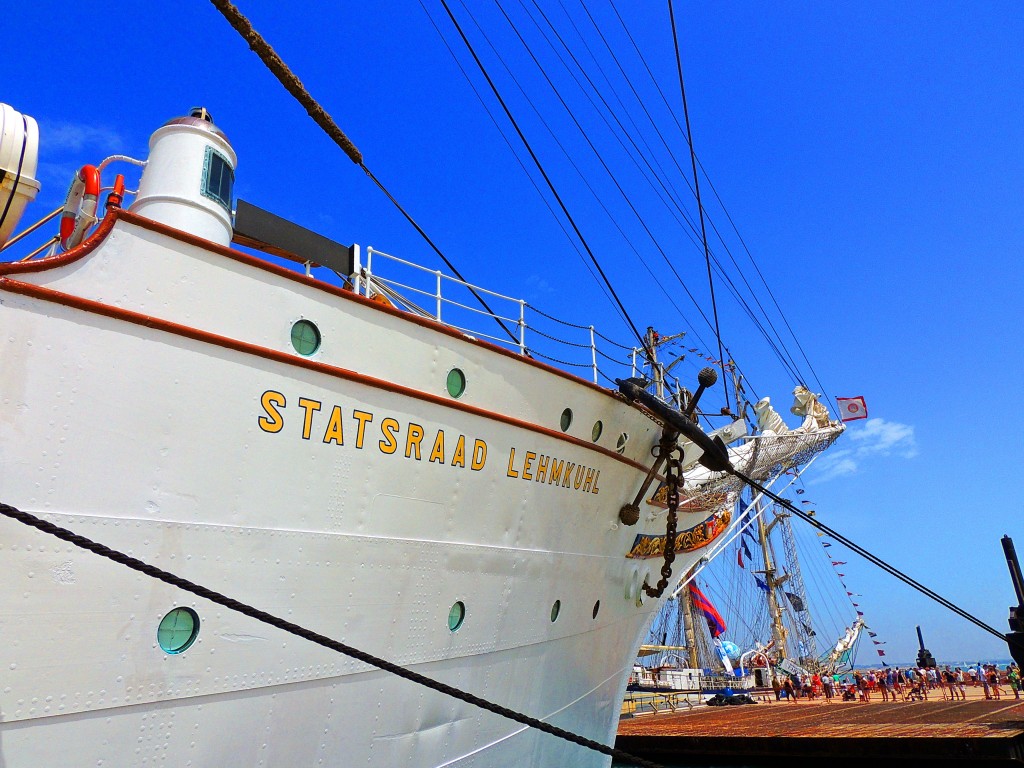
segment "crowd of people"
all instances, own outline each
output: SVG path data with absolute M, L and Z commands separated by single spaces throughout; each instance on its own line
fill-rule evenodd
M 873 700 L 887 702 L 926 700 L 937 694 L 947 700 L 967 700 L 967 686 L 974 688 L 983 687 L 984 699 L 999 699 L 1012 693 L 1014 699 L 1020 699 L 1022 686 L 1020 670 L 1014 662 L 1001 670 L 994 664 L 984 665 L 980 662 L 965 669 L 958 667 L 895 667 L 838 674 L 804 674 L 775 675 L 771 681 L 776 700 L 786 699 L 795 704 L 798 698 L 853 701 L 869 703 Z

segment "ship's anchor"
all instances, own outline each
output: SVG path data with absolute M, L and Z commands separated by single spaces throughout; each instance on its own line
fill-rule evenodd
M 717 380 L 717 375 L 713 368 L 705 368 L 698 374 L 699 387 L 683 412 L 677 411 L 645 390 L 646 382 L 641 379 L 616 380 L 620 392 L 631 402 L 639 402 L 664 424 L 656 460 L 634 501 L 626 504 L 619 510 L 620 521 L 626 525 L 635 525 L 639 519 L 639 504 L 664 461 L 666 465 L 665 477 L 666 497 L 668 510 L 662 576 L 655 588 L 644 582 L 643 589 L 648 596 L 657 598 L 662 595 L 672 574 L 671 567 L 675 557 L 675 541 L 677 533 L 677 518 L 682 451 L 677 445 L 680 434 L 697 444 L 704 452 L 697 461 L 711 471 L 731 471 L 732 467 L 726 447 L 720 437 L 711 438 L 693 421 L 696 404 L 703 392 Z
M 666 537 L 664 547 L 664 560 L 661 569 L 661 576 L 655 588 L 650 586 L 644 581 L 643 590 L 649 597 L 656 598 L 660 597 L 667 587 L 672 574 L 672 567 L 675 557 L 675 548 L 677 532 L 677 513 L 679 501 L 679 486 L 681 479 L 681 449 L 675 447 L 668 452 L 665 473 L 666 496 L 668 512 L 666 523 Z

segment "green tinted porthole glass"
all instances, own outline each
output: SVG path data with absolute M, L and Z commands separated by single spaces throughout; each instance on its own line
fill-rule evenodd
M 450 608 L 448 619 L 448 625 L 451 632 L 457 631 L 463 623 L 465 616 L 465 606 L 462 601 L 458 601 Z
M 600 600 L 597 600 L 594 605 L 592 613 L 592 619 L 596 619 L 600 609 Z
M 564 432 L 568 430 L 571 425 L 573 417 L 572 409 L 566 407 L 561 414 L 560 423 L 561 430 Z
M 446 384 L 449 395 L 454 398 L 458 398 L 464 393 L 466 386 L 466 377 L 462 370 L 458 368 L 454 368 L 449 371 Z
M 560 600 L 556 600 L 552 606 L 551 610 L 550 617 L 551 622 L 555 622 L 560 612 Z
M 603 423 L 599 420 L 595 422 L 595 423 L 592 429 L 592 441 L 596 443 L 599 439 L 603 431 Z
M 291 341 L 294 348 L 300 355 L 307 356 L 311 355 L 317 351 L 321 343 L 321 335 L 316 325 L 308 320 L 299 320 L 293 326 L 291 332 Z
M 617 453 L 621 454 L 624 452 L 629 439 L 628 434 L 623 432 L 618 438 L 616 445 L 616 449 Z
M 189 608 L 179 607 L 168 613 L 161 621 L 158 627 L 157 638 L 160 646 L 167 654 L 178 654 L 189 648 L 198 636 L 200 624 L 199 618 L 196 612 Z

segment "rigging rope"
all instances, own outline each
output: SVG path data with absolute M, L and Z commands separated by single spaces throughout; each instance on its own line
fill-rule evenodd
M 477 300 L 513 341 L 519 342 L 517 336 L 502 321 L 428 235 L 365 164 L 361 153 L 330 116 L 308 91 L 297 77 L 263 37 L 257 32 L 247 18 L 229 0 L 209 0 L 248 44 L 264 64 L 292 96 L 303 106 L 314 121 L 379 188 L 458 279 L 462 281 Z
M 587 270 L 610 302 L 612 299 L 590 263 L 584 256 L 577 241 L 573 238 L 565 224 L 557 214 L 549 199 L 544 195 L 540 186 L 531 174 L 489 106 L 472 80 L 427 7 L 423 0 L 418 0 L 422 9 L 472 91 L 500 136 L 540 199 L 546 207 Z
M 693 172 L 694 186 L 701 228 L 701 233 L 706 261 L 710 293 L 715 324 L 715 332 L 718 344 L 718 349 L 723 371 L 722 380 L 725 398 L 725 407 L 728 408 L 730 402 L 727 382 L 729 377 L 725 375 L 725 359 L 723 351 L 711 264 L 710 254 L 707 239 L 703 206 L 701 200 L 695 153 L 686 99 L 678 37 L 673 9 L 672 0 L 668 0 L 668 8 L 671 24 L 679 82 L 686 127 L 686 137 L 689 148 Z
M 525 136 L 462 28 L 450 8 L 446 0 L 441 0 L 441 3 L 464 43 L 505 113 L 562 211 L 604 282 L 624 318 L 641 345 L 646 349 L 646 343 L 597 259 L 583 234 Z
M 809 368 L 822 391 L 826 391 L 809 360 L 782 309 L 775 297 L 725 205 L 706 170 L 698 157 L 697 164 L 715 195 L 716 200 L 728 219 L 732 228 L 764 285 Z M 793 374 L 796 381 L 801 382 L 803 377 L 796 372 L 797 367 L 793 356 L 786 348 L 781 336 L 748 281 L 713 219 L 707 218 L 715 234 L 718 238 L 768 324 L 785 353 L 784 358 L 777 349 L 776 354 L 783 366 Z M 680 132 L 684 130 L 645 58 L 642 51 L 615 5 L 614 0 L 610 0 L 611 7 L 619 23 L 644 67 L 652 84 L 657 91 Z M 635 97 L 680 171 L 679 166 L 667 142 L 655 123 L 645 104 L 620 66 L 627 83 L 633 90 Z M 591 22 L 618 65 L 618 60 L 597 24 L 591 16 Z M 760 322 L 751 316 L 753 321 L 767 338 L 767 334 L 760 326 Z M 723 278 L 728 279 L 722 269 Z
M 790 502 L 774 493 L 740 471 L 733 469 L 727 471 L 767 497 L 816 528 L 822 531 L 868 561 L 965 619 L 1002 640 L 1008 642 L 1007 636 L 917 581 L 880 558 L 801 510 Z
M 552 725 L 412 671 L 349 645 L 342 643 L 175 575 L 4 503 L 0 503 L 0 514 L 167 584 L 174 586 L 261 622 L 438 692 L 594 751 L 649 768 L 661 768 L 658 765 Z

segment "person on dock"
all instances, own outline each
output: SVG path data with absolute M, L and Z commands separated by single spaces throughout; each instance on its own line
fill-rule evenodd
M 887 703 L 890 700 L 888 687 L 886 683 L 886 674 L 884 671 L 880 671 L 876 677 L 877 679 L 877 686 L 881 693 L 883 702 Z
M 1016 664 L 1007 665 L 1007 676 L 1009 685 L 1014 694 L 1015 699 L 1020 699 L 1020 674 Z
M 957 686 L 961 695 L 961 700 L 966 700 L 966 692 L 964 674 L 960 667 L 955 667 L 955 678 Z
M 834 682 L 832 677 L 826 673 L 821 678 L 821 684 L 827 703 L 831 703 L 834 696 Z
M 920 667 L 914 671 L 918 684 L 918 688 L 922 698 L 926 701 L 928 700 L 928 671 L 924 667 Z
M 854 682 L 859 694 L 860 700 L 866 703 L 870 703 L 870 696 L 867 678 L 859 672 L 854 672 Z
M 972 687 L 977 687 L 978 683 L 978 673 L 977 669 L 973 667 L 968 667 L 968 674 Z
M 905 692 L 906 676 L 902 670 L 898 667 L 896 667 L 893 673 L 894 679 L 894 686 L 896 691 L 902 700 L 906 701 Z
M 781 700 L 781 693 L 783 687 L 778 678 L 777 675 L 773 675 L 772 680 L 772 688 L 777 702 Z
M 959 699 L 960 695 L 956 683 L 955 675 L 948 665 L 947 665 L 941 674 L 941 679 L 944 689 L 948 689 L 949 693 L 949 698 L 954 701 Z M 944 692 L 944 699 L 945 697 L 945 690 Z
M 999 677 L 996 665 L 990 665 L 987 672 L 987 682 L 992 694 L 991 698 L 998 700 L 1000 699 L 1001 695 L 999 684 Z
M 993 698 L 991 690 L 990 680 L 987 667 L 982 667 L 979 661 L 978 670 L 978 674 L 983 686 L 985 699 L 991 699 Z
M 787 699 L 792 703 L 796 703 L 796 689 L 791 677 L 787 676 L 783 684 L 783 688 L 786 694 Z

